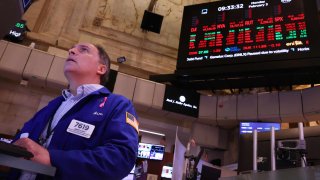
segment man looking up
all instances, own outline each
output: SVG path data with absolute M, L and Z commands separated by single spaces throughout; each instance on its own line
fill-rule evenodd
M 121 179 L 129 173 L 135 162 L 137 154 L 138 142 L 138 123 L 136 119 L 136 113 L 131 102 L 123 96 L 113 94 L 102 85 L 107 78 L 110 68 L 110 60 L 107 54 L 102 47 L 88 43 L 79 43 L 71 48 L 67 59 L 64 66 L 64 73 L 69 83 L 69 88 L 62 91 L 62 95 L 49 102 L 48 105 L 35 114 L 35 116 L 25 124 L 21 131 L 14 140 L 14 144 L 27 148 L 35 156 L 30 160 L 47 165 L 51 165 L 57 168 L 54 179 Z M 16 175 L 22 179 L 41 179 L 42 175 L 38 174 L 36 175 L 25 171 L 20 175 Z

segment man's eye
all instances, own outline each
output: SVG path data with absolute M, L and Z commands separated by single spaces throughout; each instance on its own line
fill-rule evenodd
M 88 52 L 88 49 L 86 48 L 80 48 L 80 52 Z

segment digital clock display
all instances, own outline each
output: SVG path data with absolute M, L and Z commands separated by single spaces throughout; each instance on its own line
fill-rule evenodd
M 237 9 L 241 9 L 245 6 L 242 4 L 236 4 L 234 5 L 230 5 L 218 7 L 218 9 L 216 10 L 221 11 L 225 11 Z

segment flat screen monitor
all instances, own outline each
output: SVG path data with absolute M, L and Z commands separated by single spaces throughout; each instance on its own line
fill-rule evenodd
M 240 134 L 251 133 L 253 133 L 253 130 L 257 129 L 257 132 L 260 132 L 271 131 L 271 127 L 274 127 L 276 131 L 281 129 L 281 125 L 280 123 L 268 122 L 240 122 Z
M 200 94 L 195 91 L 191 90 L 177 88 L 172 86 L 166 85 L 165 93 L 163 103 L 163 110 L 165 110 L 182 114 L 195 117 L 198 117 L 199 108 Z
M 172 175 L 173 167 L 169 166 L 163 166 L 162 168 L 161 177 L 163 178 L 172 179 Z
M 216 66 L 255 63 L 257 68 L 262 66 L 263 62 L 277 62 L 284 61 L 290 63 L 284 66 L 300 67 L 291 60 L 307 62 L 308 59 L 316 58 L 320 58 L 320 52 L 319 13 L 317 7 L 317 0 L 232 0 L 223 0 L 207 3 L 187 6 L 184 8 L 177 62 L 177 71 L 195 68 L 204 68 Z M 237 69 L 232 72 L 242 71 L 242 69 Z M 276 68 L 274 65 L 269 68 Z M 312 64 L 307 65 L 312 66 Z
M 218 180 L 220 178 L 221 174 L 221 170 L 216 168 L 211 167 L 203 165 L 202 167 L 201 176 L 200 180 Z
M 165 146 L 161 145 L 158 145 L 146 143 L 139 143 L 138 150 L 138 158 L 141 158 L 155 160 L 163 160 L 164 155 L 165 151 Z

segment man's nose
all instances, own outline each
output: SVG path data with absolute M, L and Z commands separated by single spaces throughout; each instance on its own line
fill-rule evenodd
M 75 48 L 70 48 L 72 49 L 69 49 L 68 53 L 69 51 L 69 55 L 74 55 L 75 53 Z

